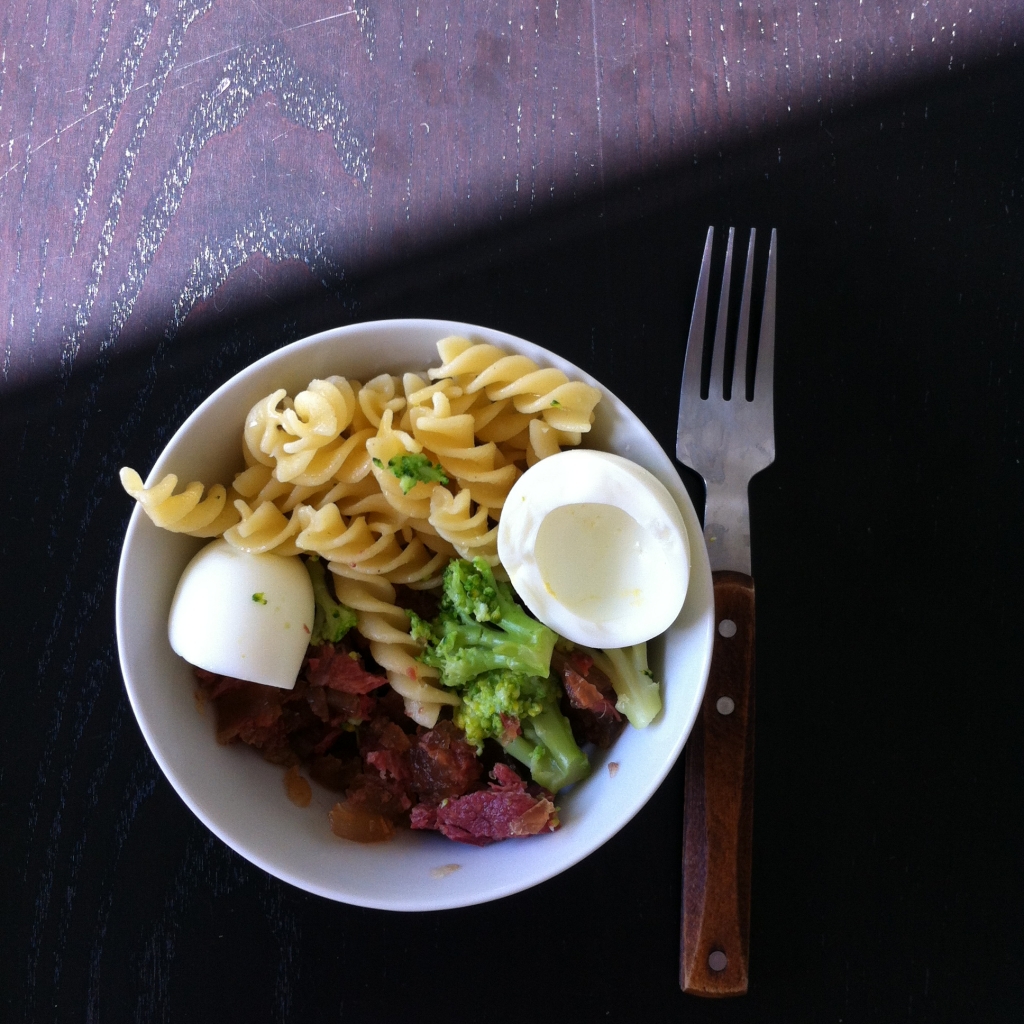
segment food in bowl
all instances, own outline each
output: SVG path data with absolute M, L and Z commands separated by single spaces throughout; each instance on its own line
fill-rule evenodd
M 196 667 L 201 692 L 216 708 L 220 741 L 244 740 L 292 771 L 301 762 L 316 781 L 345 794 L 329 814 L 334 833 L 360 842 L 388 839 L 402 822 L 475 845 L 554 830 L 560 825 L 554 794 L 586 777 L 591 767 L 582 746 L 610 746 L 624 719 L 644 728 L 661 710 L 661 694 L 647 667 L 645 642 L 674 621 L 685 599 L 689 562 L 685 523 L 671 494 L 646 470 L 619 456 L 573 449 L 590 429 L 601 391 L 520 355 L 454 335 L 437 343 L 441 364 L 423 376 L 381 374 L 365 384 L 336 376 L 315 379 L 292 399 L 280 388 L 254 404 L 242 428 L 244 462 L 230 486 L 192 483 L 178 496 L 173 473 L 147 489 L 133 470 L 122 470 L 122 481 L 157 526 L 215 540 L 198 554 L 182 576 L 170 615 L 171 645 Z M 530 612 L 521 607 L 506 579 L 500 553 L 508 550 Z M 582 510 L 594 523 L 589 548 L 577 522 L 557 522 Z M 508 528 L 533 508 L 538 530 Z M 646 565 L 646 581 L 633 578 L 634 554 Z M 573 462 L 568 476 L 549 471 L 560 460 Z M 308 581 L 294 571 L 303 559 Z M 514 514 L 501 516 L 514 495 Z

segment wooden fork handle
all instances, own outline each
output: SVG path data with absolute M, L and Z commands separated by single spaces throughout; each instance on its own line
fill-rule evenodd
M 713 574 L 716 631 L 707 691 L 685 751 L 684 816 L 680 984 L 684 992 L 709 998 L 746 994 L 748 983 L 753 778 L 754 706 L 754 586 L 752 578 L 739 572 L 718 571 Z

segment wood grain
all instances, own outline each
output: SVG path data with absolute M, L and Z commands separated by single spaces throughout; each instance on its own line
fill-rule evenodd
M 316 0 L 260 5 L 248 0 L 185 0 L 175 3 L 110 0 L 54 5 L 43 0 L 13 0 L 5 9 L 0 37 L 0 349 L 0 390 L 73 369 L 77 361 L 174 332 L 234 274 L 259 274 L 261 261 L 297 263 L 320 286 L 495 225 L 573 203 L 624 181 L 662 172 L 696 157 L 850 105 L 923 76 L 961 70 L 1015 44 L 1024 26 L 1024 9 L 1012 1 L 938 0 L 904 13 L 861 2 L 747 4 L 634 2 L 384 3 L 362 0 L 327 8 Z
M 713 573 L 716 632 L 710 672 L 701 710 L 686 746 L 680 984 L 684 992 L 709 997 L 745 995 L 749 981 L 754 775 L 755 594 L 751 577 L 730 570 Z

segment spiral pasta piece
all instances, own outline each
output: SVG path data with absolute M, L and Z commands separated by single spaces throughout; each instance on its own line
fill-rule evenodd
M 452 556 L 448 550 L 435 552 L 428 547 L 421 536 L 414 536 L 404 545 L 402 562 L 387 571 L 386 577 L 392 584 L 403 584 L 417 590 L 431 589 L 441 585 L 444 571 Z
M 429 514 L 431 492 L 440 485 L 436 483 L 417 482 L 408 493 L 404 493 L 397 477 L 389 468 L 389 462 L 395 457 L 408 454 L 418 454 L 422 452 L 422 445 L 406 432 L 393 427 L 393 410 L 387 408 L 382 416 L 376 436 L 367 440 L 366 448 L 371 457 L 371 470 L 388 502 L 398 511 L 412 518 L 426 519 Z
M 282 416 L 282 427 L 296 439 L 283 443 L 283 450 L 290 455 L 320 448 L 337 438 L 350 425 L 357 403 L 356 395 L 351 385 L 344 377 L 333 376 L 328 378 L 312 380 L 306 389 L 295 396 L 292 409 L 286 409 Z
M 450 478 L 454 477 L 459 487 L 471 489 L 477 502 L 493 509 L 501 508 L 519 473 L 518 469 L 506 460 L 493 442 L 477 445 L 475 435 L 475 419 L 471 413 L 454 414 L 447 396 L 439 392 L 435 392 L 431 408 L 416 407 L 410 413 L 414 438 L 426 449 L 433 453 Z
M 600 398 L 600 392 L 582 382 L 569 380 L 563 372 L 555 368 L 540 368 L 527 357 L 516 355 L 503 357 L 483 371 L 466 391 L 485 389 L 487 395 L 493 402 L 511 398 L 517 411 L 526 414 L 540 414 L 552 427 L 562 430 L 588 432 L 593 421 L 593 410 Z
M 507 354 L 493 345 L 473 343 L 470 339 L 460 336 L 449 336 L 439 341 L 436 346 L 442 361 L 442 366 L 428 370 L 428 376 L 433 380 L 451 378 L 464 387 L 474 381 L 483 371 Z
M 487 508 L 481 506 L 473 513 L 471 492 L 467 489 L 455 495 L 443 488 L 438 488 L 431 497 L 431 511 L 429 521 L 441 537 L 450 542 L 461 557 L 468 559 L 482 556 L 492 567 L 498 565 L 497 540 L 498 529 L 489 525 Z
M 331 479 L 345 483 L 354 483 L 362 480 L 369 475 L 372 467 L 371 457 L 366 448 L 366 442 L 376 434 L 376 430 L 370 425 L 351 432 L 347 437 L 342 438 L 336 451 L 337 467 L 332 470 Z
M 317 486 L 306 486 L 290 483 L 283 483 L 275 477 L 270 467 L 256 463 L 235 476 L 232 486 L 234 491 L 243 498 L 250 507 L 257 507 L 265 501 L 273 502 L 281 511 L 286 513 L 291 511 L 301 504 L 319 505 L 327 488 L 323 485 Z
M 398 379 L 388 374 L 382 374 L 369 381 L 359 389 L 357 398 L 359 406 L 367 422 L 378 429 L 385 411 L 400 412 L 405 406 L 406 402 L 405 398 L 397 394 Z
M 427 371 L 432 378 L 451 377 L 470 395 L 483 389 L 492 403 L 511 398 L 517 412 L 529 415 L 540 415 L 554 428 L 565 431 L 584 432 L 589 430 L 594 418 L 594 409 L 600 399 L 600 391 L 580 381 L 572 381 L 561 371 L 554 367 L 541 368 L 525 355 L 507 355 L 495 346 L 474 344 L 467 339 L 454 337 L 438 342 L 438 350 L 443 362 L 441 367 Z
M 565 446 L 579 445 L 581 439 L 580 434 L 558 430 L 542 420 L 532 420 L 529 426 L 526 439 L 526 453 L 527 463 L 529 467 L 542 459 L 558 453 Z
M 272 468 L 276 466 L 276 453 L 287 442 L 295 439 L 284 426 L 284 414 L 291 404 L 285 389 L 279 389 L 255 404 L 247 415 L 243 432 L 244 448 L 248 459 Z
M 265 491 L 274 479 L 272 467 L 255 461 L 244 470 L 236 473 L 232 485 L 235 491 L 251 504 L 253 499 L 264 500 L 273 500 L 275 499 L 262 497 Z M 275 492 L 278 487 L 274 487 Z
M 379 534 L 390 533 L 395 534 L 409 523 L 410 517 L 397 510 L 381 492 L 377 491 L 371 495 L 355 498 L 338 504 L 339 509 L 345 517 L 364 517 L 372 531 Z
M 224 539 L 234 547 L 251 554 L 272 553 L 282 555 L 297 555 L 300 550 L 294 540 L 300 529 L 300 513 L 304 506 L 300 506 L 287 517 L 270 501 L 264 501 L 254 511 L 245 501 L 238 499 L 233 503 L 240 515 L 240 522 L 224 532 Z
M 387 533 L 380 536 L 376 542 L 359 554 L 358 560 L 352 559 L 344 564 L 362 574 L 380 575 L 390 579 L 396 575 L 405 576 L 412 570 L 421 567 L 424 561 L 420 556 L 420 548 L 409 545 L 402 546 L 394 533 Z
M 409 621 L 407 613 L 395 604 L 395 590 L 391 583 L 381 578 L 356 580 L 349 577 L 335 575 L 335 589 L 338 599 L 356 612 L 358 632 L 370 642 L 370 652 L 375 661 L 383 668 L 393 689 L 404 698 L 407 714 L 420 724 L 430 727 L 435 723 L 442 704 L 457 706 L 460 702 L 458 696 L 431 684 L 439 675 L 439 671 L 417 661 L 414 656 L 420 647 L 409 633 Z
M 137 501 L 154 524 L 169 531 L 182 533 L 197 537 L 217 537 L 240 520 L 238 512 L 227 500 L 227 489 L 222 485 L 213 485 L 203 498 L 204 485 L 199 482 L 191 482 L 180 495 L 172 494 L 178 483 L 176 474 L 168 474 L 152 487 L 147 489 L 138 473 L 129 467 L 120 469 L 120 480 L 125 491 Z
M 373 549 L 379 540 L 362 517 L 358 517 L 350 525 L 342 516 L 337 504 L 331 503 L 317 510 L 307 507 L 298 513 L 301 529 L 296 538 L 296 544 L 302 550 L 316 553 L 326 559 L 345 563 L 354 569 L 376 553 Z
M 314 380 L 291 401 L 282 388 L 255 404 L 248 414 L 243 434 L 243 450 L 248 463 L 258 463 L 271 468 L 277 481 L 307 487 L 319 487 L 334 477 L 365 438 L 354 441 L 343 437 L 344 432 L 354 421 L 359 408 L 356 393 L 351 382 L 340 376 Z
M 529 425 L 536 418 L 528 414 L 517 412 L 509 398 L 496 402 L 487 402 L 473 409 L 474 431 L 477 438 L 481 441 L 499 443 L 508 441 L 528 429 Z
M 343 434 L 351 423 L 358 407 L 355 393 L 350 383 L 342 376 L 312 381 L 307 390 L 296 396 L 294 409 L 284 411 L 283 421 L 288 430 L 300 433 L 295 441 L 286 442 L 276 456 L 275 476 L 282 481 L 289 481 L 301 486 L 321 486 L 336 476 L 354 453 L 358 458 L 365 436 L 347 437 Z M 305 420 L 299 420 L 300 411 L 307 416 Z
M 435 395 L 441 394 L 447 399 L 454 415 L 461 415 L 480 403 L 481 399 L 486 400 L 486 395 L 468 394 L 452 378 L 443 378 L 429 385 L 416 374 L 406 374 L 403 378 L 403 387 L 405 391 L 408 409 L 433 405 Z
M 436 574 L 432 559 L 424 544 L 403 544 L 403 538 L 391 530 L 376 532 L 362 515 L 347 523 L 333 503 L 318 510 L 304 509 L 299 517 L 302 528 L 295 540 L 297 549 L 316 553 L 329 560 L 331 568 L 336 574 L 358 579 L 369 577 L 393 578 L 398 582 L 426 580 Z

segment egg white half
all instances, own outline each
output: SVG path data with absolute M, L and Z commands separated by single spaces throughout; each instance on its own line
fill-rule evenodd
M 185 569 L 179 581 L 170 610 L 168 629 L 171 648 L 192 665 L 218 674 L 287 689 L 293 689 L 313 628 L 315 604 L 311 579 L 300 557 L 243 553 L 220 538 L 202 548 Z
M 520 597 L 538 619 L 572 642 L 600 648 L 619 648 L 643 642 L 665 631 L 676 620 L 685 599 L 690 569 L 689 541 L 682 516 L 668 489 L 644 467 L 608 452 L 576 449 L 541 460 L 516 481 L 502 510 L 498 535 L 499 557 Z

